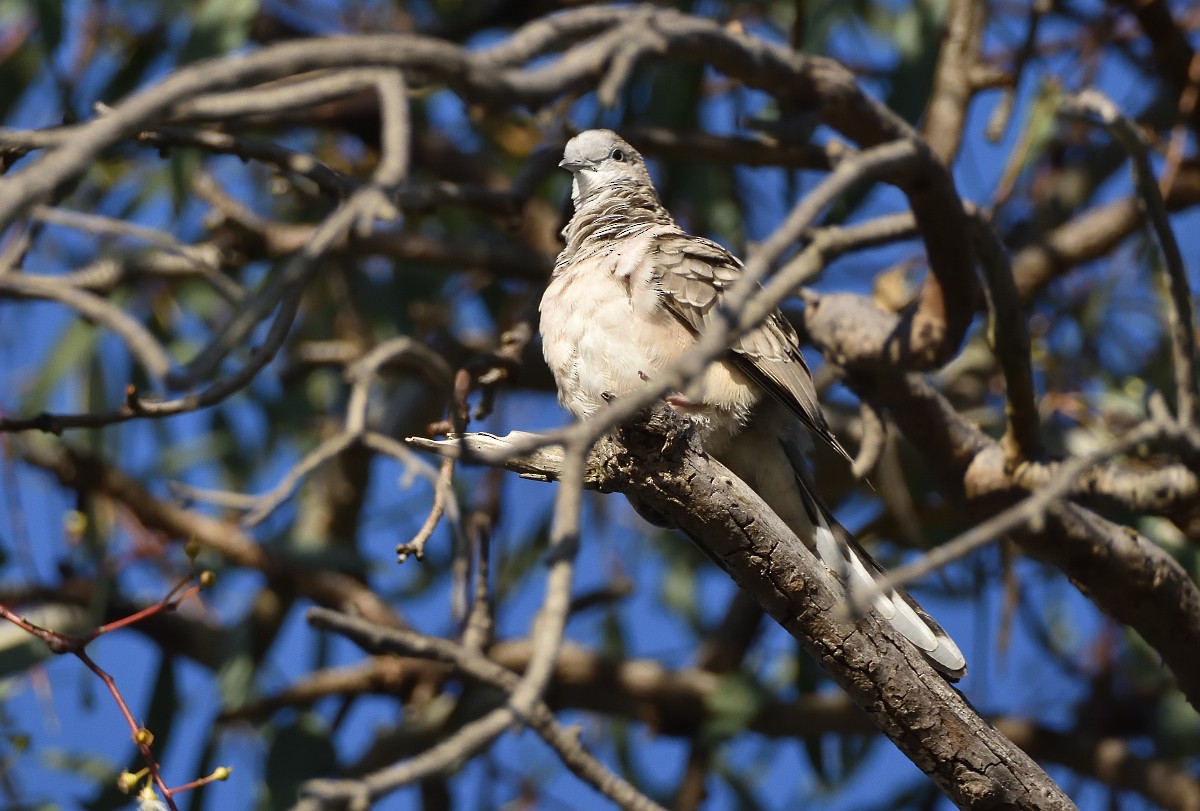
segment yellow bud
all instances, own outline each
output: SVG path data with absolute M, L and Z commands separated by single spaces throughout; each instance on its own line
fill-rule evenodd
M 64 529 L 66 533 L 71 540 L 78 540 L 82 537 L 88 526 L 88 518 L 83 512 L 76 510 L 70 510 L 64 516 Z
M 211 588 L 215 583 L 217 578 L 214 572 L 210 570 L 204 570 L 199 577 L 199 583 L 204 588 Z
M 125 771 L 124 770 L 119 776 L 118 781 L 118 787 L 122 792 L 127 794 L 133 791 L 137 786 L 140 781 L 139 775 Z
M 154 740 L 153 734 L 146 728 L 141 728 L 134 734 L 133 738 L 136 743 L 140 745 L 149 746 L 153 744 Z
M 202 546 L 192 537 L 185 545 L 184 550 L 189 559 L 195 560 L 195 559 L 202 550 Z
M 216 781 L 225 781 L 230 777 L 232 769 L 227 766 L 221 766 L 216 768 L 212 774 L 212 779 Z

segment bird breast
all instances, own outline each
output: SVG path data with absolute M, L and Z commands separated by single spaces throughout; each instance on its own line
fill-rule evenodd
M 695 337 L 665 306 L 652 269 L 653 234 L 583 247 L 569 262 L 561 263 L 540 304 L 544 355 L 558 386 L 560 403 L 577 417 L 585 418 L 602 406 L 606 395 L 622 396 L 638 390 L 695 344 Z M 758 398 L 758 388 L 731 364 L 723 360 L 712 363 L 698 383 L 683 394 L 697 406 L 688 412 L 710 432 L 732 435 L 745 421 Z

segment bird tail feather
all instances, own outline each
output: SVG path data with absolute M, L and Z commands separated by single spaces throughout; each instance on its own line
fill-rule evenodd
M 952 680 L 958 680 L 966 674 L 965 658 L 951 637 L 903 589 L 893 588 L 881 590 L 875 585 L 884 575 L 882 568 L 828 512 L 802 478 L 801 485 L 813 520 L 816 550 L 821 560 L 836 573 L 851 595 L 874 593 L 871 604 L 895 629 L 919 649 L 936 668 Z

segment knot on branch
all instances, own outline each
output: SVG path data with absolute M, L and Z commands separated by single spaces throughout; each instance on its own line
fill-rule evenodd
M 947 340 L 948 330 L 945 322 L 926 313 L 914 306 L 899 315 L 881 308 L 870 298 L 859 294 L 847 293 L 816 294 L 810 291 L 804 295 L 806 306 L 803 318 L 803 327 L 813 342 L 830 361 L 840 366 L 864 370 L 881 369 L 934 369 L 947 362 L 957 350 L 957 344 Z
M 600 492 L 626 492 L 637 482 L 642 482 L 656 473 L 678 470 L 686 455 L 702 453 L 693 422 L 665 403 L 661 403 L 617 426 L 597 442 L 589 459 L 588 479 Z

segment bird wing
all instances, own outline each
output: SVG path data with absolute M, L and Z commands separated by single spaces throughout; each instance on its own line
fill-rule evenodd
M 675 317 L 696 334 L 702 333 L 712 321 L 727 289 L 735 283 L 743 271 L 742 263 L 722 246 L 710 240 L 676 231 L 657 234 L 648 256 L 665 305 Z M 789 409 L 811 430 L 844 456 L 849 457 L 829 429 L 819 404 L 813 379 L 800 350 L 796 331 L 779 310 L 775 310 L 758 326 L 744 335 L 731 347 L 735 364 Z

